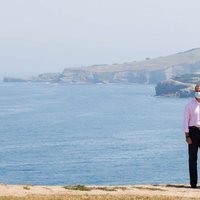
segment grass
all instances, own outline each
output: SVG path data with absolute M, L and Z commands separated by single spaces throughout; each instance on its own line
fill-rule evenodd
M 87 191 L 96 190 L 111 191 L 117 191 L 118 189 L 125 190 L 126 190 L 126 187 L 108 187 L 102 186 L 96 187 L 92 187 L 81 185 L 74 185 L 72 186 L 63 186 L 63 188 L 71 190 Z
M 133 188 L 147 190 L 152 190 L 156 191 L 154 190 L 161 191 L 167 191 L 164 189 L 159 188 L 149 187 L 135 186 L 133 186 Z
M 175 197 L 159 196 L 146 197 L 142 196 L 128 195 L 58 195 L 60 196 L 56 195 L 57 196 L 51 195 L 47 196 L 31 195 L 33 196 L 18 197 L 14 197 L 10 196 L 6 197 L 0 197 L 0 200 L 198 200 L 194 198 Z
M 166 187 L 170 187 L 181 188 L 190 188 L 190 186 L 188 185 L 179 185 L 167 184 Z
M 87 187 L 83 185 L 75 185 L 73 186 L 63 186 L 63 188 L 71 190 L 75 190 L 84 191 L 89 191 L 92 189 L 89 187 Z
M 117 188 L 113 188 L 103 187 L 94 187 L 96 188 L 92 188 L 94 189 L 106 191 L 117 191 Z
M 24 186 L 23 189 L 28 190 L 32 189 L 28 186 Z

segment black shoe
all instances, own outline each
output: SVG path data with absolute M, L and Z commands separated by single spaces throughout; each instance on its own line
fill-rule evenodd
M 197 188 L 197 186 L 195 185 L 191 185 L 191 188 Z

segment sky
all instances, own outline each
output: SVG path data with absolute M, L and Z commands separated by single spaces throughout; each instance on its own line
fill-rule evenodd
M 49 72 L 62 72 L 63 68 L 85 66 L 97 64 L 107 64 L 120 63 L 143 60 L 147 57 L 152 58 L 168 55 L 200 47 L 200 0 L 0 0 L 0 77 L 8 76 L 17 77 L 27 77 Z

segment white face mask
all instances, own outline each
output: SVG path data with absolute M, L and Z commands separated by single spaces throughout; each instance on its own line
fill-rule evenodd
M 196 98 L 200 98 L 200 92 L 195 92 L 195 96 Z

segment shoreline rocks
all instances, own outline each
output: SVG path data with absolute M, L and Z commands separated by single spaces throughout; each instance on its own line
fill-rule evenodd
M 180 98 L 187 97 L 193 97 L 193 92 L 195 84 L 192 84 L 180 82 L 172 79 L 168 79 L 170 80 L 163 81 L 157 84 L 155 88 L 156 94 L 156 96 L 176 97 L 182 97 Z
M 182 97 L 180 98 L 187 97 L 193 97 L 194 95 L 194 88 L 196 84 L 200 83 L 200 74 L 199 72 L 197 73 L 198 72 L 191 74 L 185 74 L 181 76 L 177 76 L 172 79 L 169 79 L 161 82 L 157 84 L 155 88 L 156 92 L 156 96 L 160 96 L 177 97 Z

